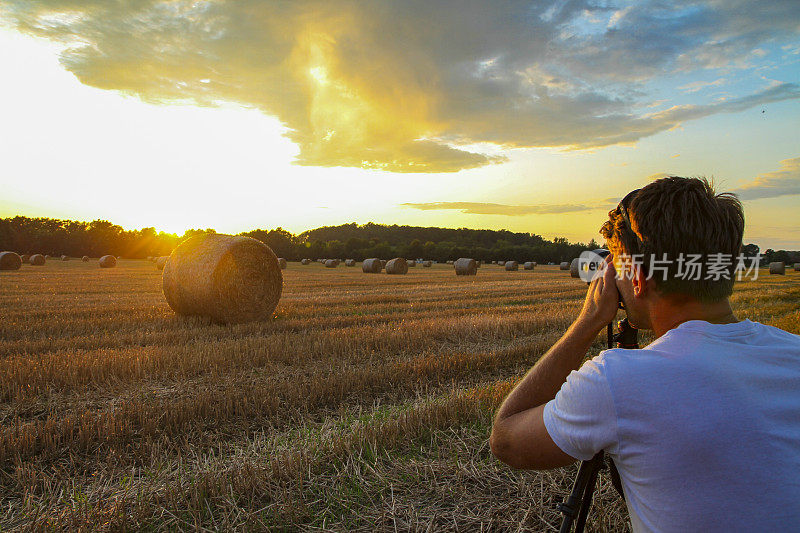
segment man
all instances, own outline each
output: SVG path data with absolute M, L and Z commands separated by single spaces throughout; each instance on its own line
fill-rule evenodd
M 744 221 L 741 203 L 731 194 L 716 195 L 706 180 L 671 177 L 658 180 L 624 198 L 601 229 L 613 258 L 591 283 L 581 313 L 562 338 L 542 357 L 505 400 L 496 415 L 491 437 L 492 452 L 513 468 L 550 469 L 589 459 L 604 449 L 618 467 L 634 531 L 800 531 L 800 337 L 760 323 L 737 319 L 730 305 L 736 259 L 741 249 Z M 656 340 L 642 350 L 609 349 L 580 366 L 599 332 L 616 316 L 620 298 L 633 326 L 651 330 Z M 701 254 L 703 271 L 686 276 L 691 254 Z M 624 266 L 627 275 L 617 276 Z

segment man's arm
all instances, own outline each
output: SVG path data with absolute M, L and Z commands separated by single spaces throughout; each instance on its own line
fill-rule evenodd
M 548 469 L 570 464 L 576 460 L 565 453 L 555 444 L 545 428 L 543 417 L 544 405 L 555 397 L 570 372 L 577 369 L 597 335 L 616 315 L 618 304 L 618 295 L 613 264 L 607 261 L 602 276 L 597 276 L 590 286 L 581 313 L 558 342 L 540 359 L 504 400 L 495 417 L 490 442 L 492 451 L 497 458 L 515 468 L 526 469 Z

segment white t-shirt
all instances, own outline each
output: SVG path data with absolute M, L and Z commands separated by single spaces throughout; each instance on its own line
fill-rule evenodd
M 641 350 L 611 349 L 603 352 L 570 374 L 555 398 L 544 407 L 544 424 L 555 443 L 568 455 L 586 461 L 603 449 L 611 456 L 619 471 L 634 531 L 702 532 L 715 531 L 800 531 L 800 336 L 747 320 L 731 324 L 716 324 L 695 320 L 681 324 Z

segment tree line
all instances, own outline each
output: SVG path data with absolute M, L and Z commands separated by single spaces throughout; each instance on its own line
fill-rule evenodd
M 541 263 L 569 261 L 585 250 L 599 248 L 598 243 L 592 240 L 588 243 L 571 243 L 563 238 L 546 239 L 537 234 L 494 230 L 459 229 L 389 225 L 369 223 L 362 225 L 352 223 L 309 230 L 296 235 L 281 228 L 266 230 L 261 228 L 239 234 L 265 242 L 278 256 L 290 260 L 330 258 L 350 258 L 360 260 L 371 257 L 390 259 L 394 257 L 419 258 L 444 261 L 467 257 L 487 261 L 507 260 L 534 261 Z M 199 233 L 215 233 L 214 229 L 189 229 L 181 235 L 157 231 L 153 226 L 131 231 L 104 220 L 88 222 L 17 216 L 0 219 L 0 250 L 10 250 L 25 254 L 37 253 L 75 257 L 85 255 L 93 257 L 109 254 L 125 258 L 138 258 L 167 255 L 183 240 Z M 770 249 L 765 252 L 765 260 L 800 260 L 800 252 L 775 251 Z M 751 244 L 744 247 L 750 256 L 758 253 L 758 246 Z

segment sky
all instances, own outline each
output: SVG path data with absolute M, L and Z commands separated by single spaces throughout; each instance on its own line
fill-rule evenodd
M 172 232 L 211 227 L 227 233 L 279 226 L 296 233 L 319 226 L 353 222 L 504 229 L 586 242 L 596 237 L 609 209 L 626 193 L 666 174 L 711 177 L 719 191 L 735 191 L 744 202 L 747 225 L 745 240 L 767 248 L 800 249 L 800 2 L 793 0 L 753 3 L 739 0 L 678 2 L 589 2 L 359 1 L 0 0 L 0 217 L 23 215 L 87 220 L 106 219 L 128 228 L 153 227 Z

